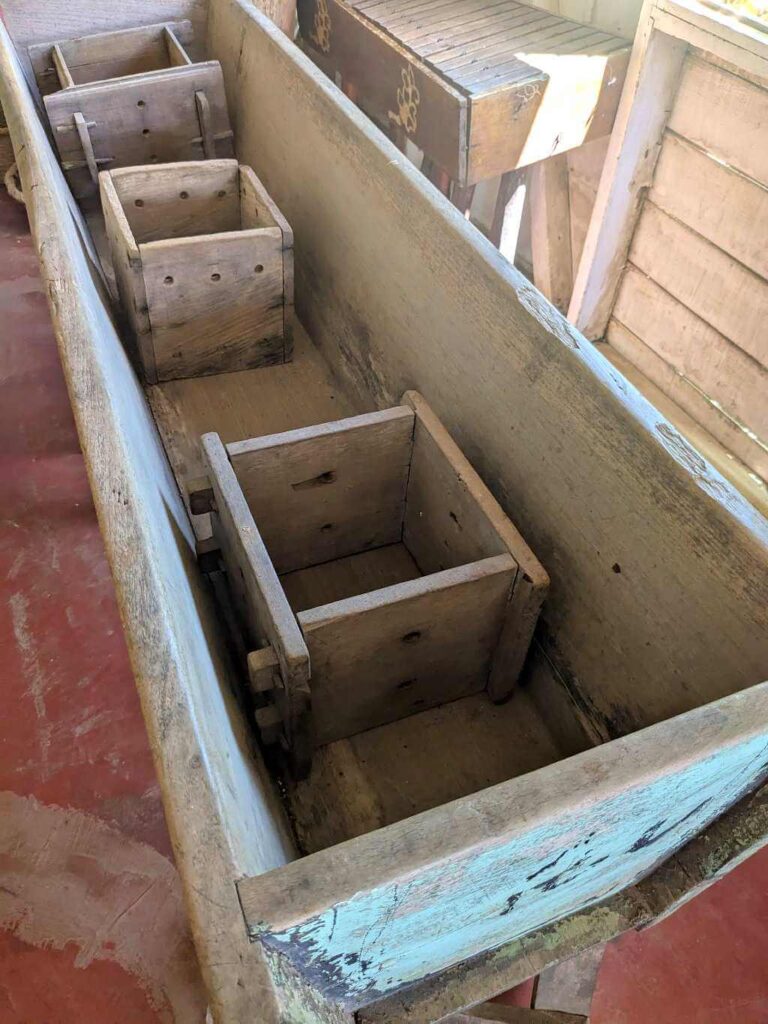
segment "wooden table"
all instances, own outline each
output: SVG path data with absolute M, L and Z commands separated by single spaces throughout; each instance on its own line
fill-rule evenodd
M 461 188 L 539 161 L 610 133 L 631 49 L 628 41 L 514 0 L 298 0 L 300 31 L 309 49 L 324 69 L 340 76 L 359 104 L 374 120 L 404 134 Z

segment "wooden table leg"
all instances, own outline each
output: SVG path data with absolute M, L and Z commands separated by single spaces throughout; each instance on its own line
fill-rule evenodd
M 571 244 L 568 156 L 564 153 L 534 164 L 530 169 L 531 238 L 534 280 L 536 287 L 563 313 L 567 312 L 573 288 L 573 270 Z
M 507 172 L 501 177 L 489 239 L 511 263 L 515 261 L 527 189 L 527 173 L 525 169 Z

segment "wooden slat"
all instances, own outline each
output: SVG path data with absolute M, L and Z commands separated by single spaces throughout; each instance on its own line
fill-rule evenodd
M 768 277 L 768 249 L 761 226 L 768 225 L 768 189 L 717 162 L 701 150 L 670 133 L 665 136 L 650 194 L 651 200 L 665 211 L 696 231 L 764 278 Z
M 268 641 L 277 656 L 283 685 L 282 694 L 284 704 L 281 709 L 287 741 L 298 772 L 308 768 L 313 745 L 310 725 L 309 654 L 303 637 L 280 584 L 271 560 L 243 496 L 224 447 L 218 434 L 203 435 L 201 446 L 215 500 L 213 517 L 214 532 L 222 551 L 231 589 L 238 599 L 252 642 L 260 646 Z
M 606 334 L 608 344 L 600 343 L 600 349 L 617 369 L 641 391 L 681 432 L 709 462 L 764 514 L 768 513 L 768 491 L 764 482 L 768 480 L 768 446 L 761 444 L 753 433 L 727 414 L 679 371 L 616 320 L 611 319 Z
M 764 440 L 768 439 L 768 404 L 764 401 L 768 390 L 768 372 L 733 344 L 671 296 L 651 279 L 629 264 L 622 281 L 612 315 L 728 412 Z
M 272 364 L 283 361 L 283 238 L 279 227 L 149 242 L 139 246 L 140 250 L 158 379 L 163 380 Z
M 764 185 L 768 185 L 768 148 L 765 144 L 766 125 L 768 121 L 768 82 L 761 88 L 736 75 L 698 58 L 689 57 L 686 61 L 677 97 L 669 119 L 669 127 L 678 134 L 700 146 L 719 159 Z
M 572 149 L 567 154 L 568 166 L 571 248 L 573 263 L 572 274 L 574 281 L 578 270 L 595 203 L 601 175 L 605 162 L 610 136 L 605 137 Z
M 505 554 L 302 612 L 297 616 L 311 657 L 314 725 L 318 744 L 328 743 L 484 689 L 518 565 Z
M 531 169 L 530 187 L 531 207 L 531 236 L 534 282 L 541 292 L 563 313 L 567 312 L 573 285 L 573 263 L 571 249 L 570 224 L 571 220 L 568 161 L 567 154 L 561 154 L 536 164 Z
M 768 282 L 728 256 L 725 252 L 665 213 L 649 201 L 644 206 L 630 250 L 631 262 L 694 313 L 743 350 L 764 367 L 768 366 L 768 342 L 766 338 L 766 326 L 768 322 Z
M 593 341 L 602 338 L 609 320 L 624 265 L 646 189 L 651 183 L 669 110 L 674 100 L 686 47 L 684 43 L 656 31 L 649 16 L 641 23 L 632 53 L 591 221 L 574 287 L 568 318 Z
M 205 91 L 211 107 L 214 133 L 222 136 L 217 143 L 217 156 L 228 158 L 232 153 L 229 122 L 220 66 L 215 61 L 99 83 L 93 83 L 44 97 L 45 104 L 61 159 L 64 163 L 84 161 L 77 133 L 72 130 L 73 115 L 80 111 L 93 126 L 89 130 L 96 158 L 106 160 L 106 169 L 129 165 L 159 163 L 202 158 L 203 150 L 194 92 Z M 77 197 L 89 196 L 95 190 L 85 169 L 69 171 L 68 178 Z
M 411 449 L 414 417 L 412 410 L 400 408 L 229 445 L 228 450 L 241 487 L 279 573 L 287 572 L 400 540 Z

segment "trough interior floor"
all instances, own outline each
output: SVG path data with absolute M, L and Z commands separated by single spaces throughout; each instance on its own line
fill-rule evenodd
M 317 753 L 310 778 L 288 789 L 288 803 L 299 842 L 307 854 L 555 762 L 574 751 L 557 743 L 538 704 L 522 689 L 504 706 L 495 706 L 480 693 L 325 746 Z M 199 435 L 216 430 L 225 443 L 323 422 L 371 410 L 352 402 L 335 382 L 329 367 L 302 329 L 297 324 L 294 362 L 279 366 L 159 384 L 147 388 L 149 399 L 179 484 L 204 472 L 199 452 Z M 395 544 L 283 576 L 289 600 L 297 611 L 421 575 L 404 544 Z M 207 522 L 197 524 L 204 536 Z

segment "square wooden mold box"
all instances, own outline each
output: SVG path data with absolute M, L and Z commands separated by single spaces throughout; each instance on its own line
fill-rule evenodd
M 292 356 L 293 274 L 293 237 L 290 227 L 251 168 L 239 165 L 233 159 L 120 169 L 100 174 L 102 205 L 120 300 L 135 344 L 135 354 L 148 382 L 206 375 L 281 363 Z
M 82 199 L 97 193 L 98 170 L 143 164 L 233 156 L 233 145 L 221 68 L 217 61 L 194 63 L 185 48 L 192 40 L 192 25 L 187 21 L 91 35 L 75 39 L 33 45 L 29 49 L 30 60 L 44 101 L 60 158 L 74 195 Z
M 508 697 L 520 671 L 548 584 L 547 574 L 422 397 L 409 391 L 401 407 L 224 446 L 217 434 L 205 434 L 202 444 L 210 476 L 190 492 L 193 513 L 212 512 L 214 548 L 220 551 L 247 636 L 251 681 L 263 706 L 256 714 L 265 740 L 283 739 L 298 771 L 307 771 L 313 748 L 486 689 L 494 701 Z

